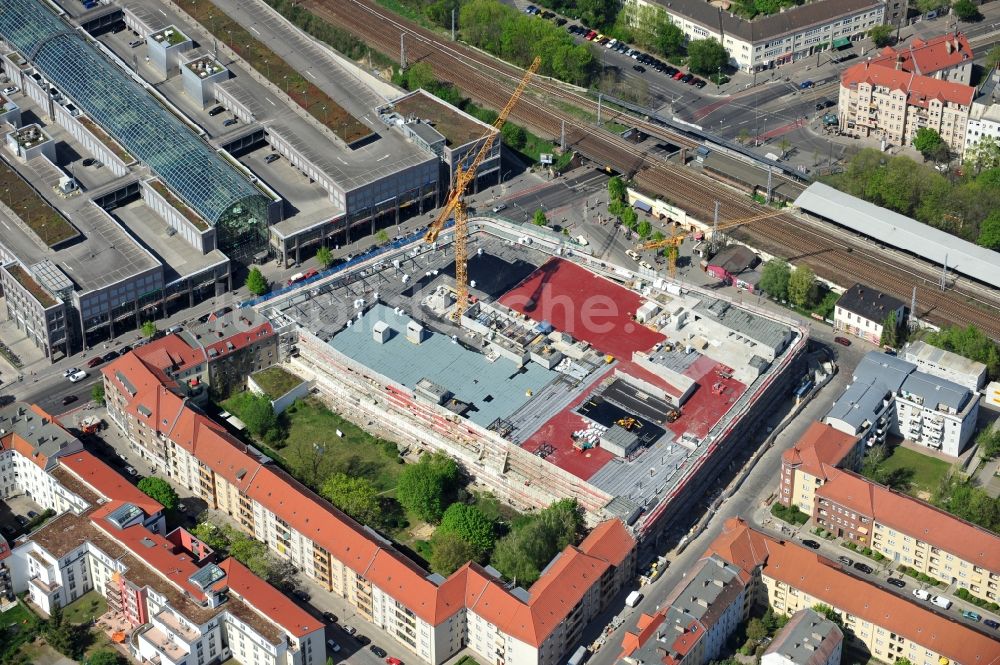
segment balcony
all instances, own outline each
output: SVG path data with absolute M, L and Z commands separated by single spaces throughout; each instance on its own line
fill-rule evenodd
M 170 631 L 188 643 L 189 645 L 201 637 L 201 633 L 192 626 L 182 626 L 175 615 L 171 612 L 163 611 L 155 615 L 154 619 L 165 626 Z
M 190 650 L 170 640 L 165 633 L 156 627 L 151 627 L 144 632 L 137 631 L 139 643 L 144 642 L 157 651 L 157 653 L 163 662 L 178 665 L 185 660 Z

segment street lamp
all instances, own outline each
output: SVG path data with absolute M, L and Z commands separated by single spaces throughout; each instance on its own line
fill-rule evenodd
M 270 80 L 269 63 L 268 59 L 264 59 L 264 63 L 266 71 L 266 75 L 269 81 Z

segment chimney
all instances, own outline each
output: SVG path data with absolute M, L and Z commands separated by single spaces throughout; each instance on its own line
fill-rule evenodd
M 956 53 L 961 49 L 959 41 L 956 36 L 954 43 L 954 49 Z
M 952 42 L 947 40 L 945 41 L 946 51 L 950 55 L 952 51 Z

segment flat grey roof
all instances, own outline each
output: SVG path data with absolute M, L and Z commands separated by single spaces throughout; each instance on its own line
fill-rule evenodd
M 743 309 L 739 309 L 724 301 L 704 299 L 696 308 L 699 313 L 767 347 L 780 351 L 789 340 L 791 332 L 788 326 L 762 317 Z
M 451 391 L 456 399 L 470 403 L 474 407 L 466 416 L 477 425 L 487 426 L 498 418 L 508 416 L 530 399 L 527 393 L 535 394 L 559 375 L 531 361 L 521 370 L 511 361 L 501 357 L 490 363 L 486 356 L 455 343 L 448 337 L 425 328 L 426 339 L 418 345 L 406 340 L 406 327 L 411 317 L 396 314 L 392 309 L 378 302 L 359 319 L 354 318 L 351 327 L 345 327 L 328 342 L 331 346 L 352 359 L 412 390 L 420 380 L 425 378 Z M 386 343 L 378 343 L 373 338 L 373 328 L 377 321 L 385 321 L 393 331 Z
M 821 183 L 812 183 L 795 201 L 795 206 L 815 215 L 828 219 L 866 236 L 876 238 L 883 243 L 917 255 L 939 265 L 947 264 L 949 269 L 993 286 L 1000 282 L 1000 253 L 978 246 L 913 219 L 867 202 Z
M 925 407 L 930 408 L 941 405 L 959 412 L 963 410 L 971 398 L 971 392 L 966 388 L 951 381 L 922 372 L 915 371 L 905 379 L 900 391 L 921 397 Z
M 916 368 L 914 364 L 897 357 L 877 351 L 870 351 L 862 359 L 856 368 L 854 374 L 855 380 L 862 381 L 873 379 L 879 380 L 890 390 L 894 392 L 898 390 L 905 380 Z
M 875 423 L 878 414 L 882 409 L 883 398 L 890 392 L 887 386 L 876 378 L 869 377 L 864 380 L 856 380 L 848 386 L 832 405 L 824 418 L 839 420 L 848 424 L 857 432 L 866 423 Z
M 978 376 L 986 371 L 986 364 L 972 360 L 958 354 L 942 349 L 922 341 L 907 343 L 903 350 L 903 355 L 906 360 L 913 358 L 959 373 Z

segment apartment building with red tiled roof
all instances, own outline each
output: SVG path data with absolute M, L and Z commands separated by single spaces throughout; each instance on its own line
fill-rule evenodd
M 919 128 L 928 128 L 937 131 L 954 154 L 962 155 L 965 147 L 966 132 L 975 91 L 968 83 L 964 74 L 966 60 L 971 74 L 972 52 L 967 40 L 950 34 L 898 52 L 884 52 L 880 57 L 854 65 L 841 74 L 838 112 L 840 131 L 850 136 L 876 138 L 894 146 L 910 145 Z
M 159 461 L 168 476 L 206 501 L 209 507 L 227 513 L 246 531 L 319 584 L 349 601 L 359 616 L 377 625 L 426 662 L 439 664 L 468 645 L 491 662 L 556 665 L 581 636 L 583 628 L 635 574 L 635 539 L 618 519 L 600 525 L 578 546 L 565 548 L 530 589 L 508 589 L 495 570 L 469 565 L 447 578 L 425 571 L 376 532 L 357 523 L 278 468 L 254 448 L 240 442 L 181 397 L 160 383 L 160 376 L 145 363 L 126 355 L 103 369 L 109 418 L 123 430 L 136 450 Z
M 990 602 L 998 602 L 1000 592 L 1000 536 L 949 514 L 923 501 L 872 482 L 854 473 L 831 469 L 828 481 L 817 490 L 813 518 L 819 525 L 838 536 L 871 548 L 892 560 L 916 569 L 932 577 L 968 590 L 971 594 Z
M 880 661 L 889 663 L 904 657 L 915 665 L 940 665 L 945 662 L 960 665 L 1000 665 L 1000 641 L 937 613 L 903 595 L 898 595 L 847 573 L 841 565 L 797 543 L 782 540 L 749 527 L 743 520 L 734 518 L 727 521 L 723 531 L 709 547 L 708 551 L 741 568 L 750 581 L 750 585 L 766 592 L 767 602 L 777 611 L 788 614 L 820 604 L 830 605 L 840 616 L 845 630 L 845 640 L 861 645 Z
M 108 619 L 120 627 L 130 654 L 137 662 L 202 663 L 231 659 L 258 665 L 320 665 L 325 661 L 324 625 L 235 560 L 217 562 L 213 551 L 181 528 L 165 534 L 164 508 L 83 448 L 69 433 L 39 409 L 16 403 L 0 413 L 4 424 L 15 429 L 5 438 L 3 469 L 11 459 L 41 470 L 49 478 L 44 487 L 35 486 L 32 499 L 59 514 L 37 529 L 19 538 L 3 559 L 4 588 L 13 593 L 27 592 L 28 600 L 46 614 L 94 590 L 108 601 Z M 23 422 L 26 437 L 19 435 Z
M 784 506 L 795 506 L 808 515 L 812 513 L 814 493 L 826 480 L 825 466 L 859 469 L 863 456 L 864 444 L 857 436 L 849 435 L 821 422 L 814 422 L 794 445 L 783 452 L 778 492 L 778 499 Z

